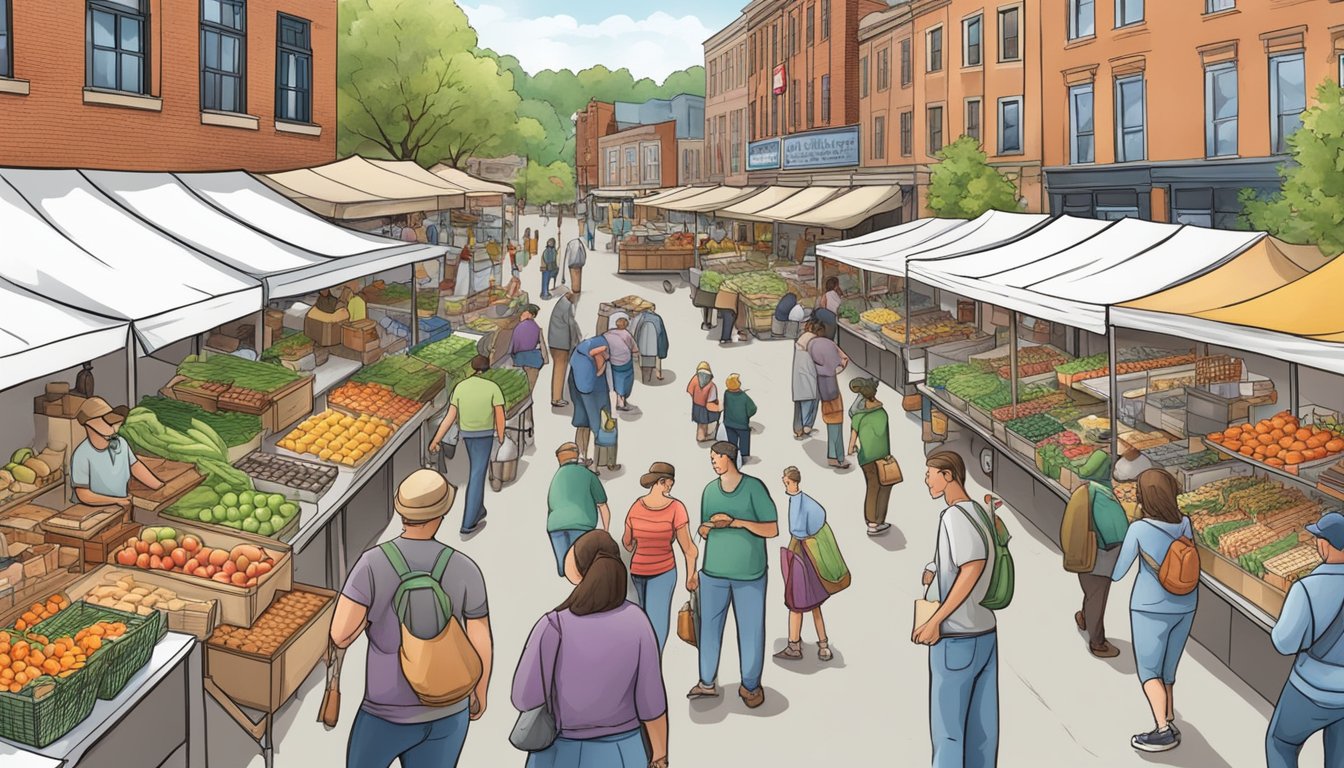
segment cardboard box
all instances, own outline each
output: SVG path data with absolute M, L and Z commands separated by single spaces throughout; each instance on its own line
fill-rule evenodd
M 67 419 L 73 419 L 86 398 L 79 395 L 67 393 L 53 398 L 46 394 L 37 396 L 34 401 L 36 415 Z
M 17 559 L 22 564 L 24 580 L 34 580 L 59 569 L 57 545 L 47 544 L 32 545 L 16 543 L 9 545 L 9 555 Z
M 339 357 L 355 361 L 365 365 L 375 362 L 383 356 L 384 352 L 382 347 L 375 344 L 373 347 L 363 351 L 354 350 L 344 346 L 330 347 L 330 354 Z
M 362 352 L 379 345 L 379 338 L 376 322 L 367 318 L 362 320 L 346 322 L 342 324 L 342 346 L 358 352 Z
M 328 319 L 323 319 L 316 317 L 318 313 L 314 311 L 304 318 L 304 333 L 318 346 L 327 347 L 336 345 L 341 342 L 341 328 L 342 320 Z
M 78 564 L 80 557 L 80 553 L 78 549 L 66 546 L 58 546 L 58 569 L 66 569 Z

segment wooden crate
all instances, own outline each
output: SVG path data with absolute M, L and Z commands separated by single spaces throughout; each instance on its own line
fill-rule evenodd
M 110 561 L 117 550 L 142 527 L 131 519 L 122 523 L 109 525 L 100 532 L 86 539 L 82 539 L 68 533 L 47 530 L 44 537 L 46 542 L 78 550 L 80 559 L 75 566 L 81 570 Z
M 234 703 L 273 714 L 292 698 L 326 653 L 337 593 L 314 586 L 295 584 L 293 590 L 321 595 L 327 599 L 326 605 L 280 646 L 271 657 L 207 643 L 206 648 L 206 674 Z
M 189 381 L 188 377 L 177 375 L 159 392 L 167 397 L 199 406 L 208 412 L 215 412 L 219 410 L 218 394 L 185 385 Z
M 315 380 L 313 376 L 305 377 L 270 394 L 271 404 L 261 416 L 263 428 L 268 434 L 281 432 L 311 413 L 313 406 Z
M 1219 552 L 1197 543 L 1197 550 L 1200 556 L 1201 568 L 1211 577 L 1273 617 L 1277 618 L 1281 612 L 1287 593 L 1245 571 L 1236 563 Z
M 217 625 L 219 610 L 215 598 L 196 599 L 185 595 L 176 584 L 160 578 L 156 572 L 106 565 L 102 565 L 85 574 L 64 591 L 72 601 L 84 598 L 96 588 L 107 584 L 110 577 L 126 574 L 139 586 L 167 589 L 177 594 L 179 598 L 188 602 L 188 606 L 178 610 L 170 610 L 163 604 L 156 605 L 155 609 L 164 614 L 169 630 L 191 634 L 202 640 L 206 639 Z

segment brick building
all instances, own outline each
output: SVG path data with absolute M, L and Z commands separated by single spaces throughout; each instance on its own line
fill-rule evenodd
M 736 20 L 704 42 L 706 76 L 704 177 L 713 183 L 743 186 L 747 184 L 745 159 L 748 128 L 748 74 L 746 18 L 740 15 Z
M 1191 0 L 1187 2 L 1060 0 L 1042 18 L 1044 45 L 1044 154 L 1046 180 L 1052 212 L 1106 218 L 1129 216 L 1221 227 L 1234 227 L 1241 208 L 1236 198 L 1240 189 L 1274 190 L 1280 186 L 1276 168 L 1285 160 L 1287 136 L 1301 123 L 1297 115 L 1313 100 L 1318 83 L 1344 75 L 1344 4 L 1333 0 Z
M 128 170 L 278 170 L 328 163 L 335 158 L 337 0 L 77 0 L 0 2 L 0 154 L 0 164 L 13 166 L 109 168 Z
M 581 111 L 577 113 L 575 128 L 576 132 L 576 157 L 575 161 L 576 183 L 579 197 L 583 197 L 593 190 L 601 186 L 603 158 L 599 150 L 599 142 L 601 138 L 616 132 L 615 107 L 613 103 L 593 100 Z
M 676 121 L 671 120 L 659 123 L 637 126 L 613 133 L 598 139 L 599 155 L 602 159 L 598 180 L 600 188 L 636 191 L 673 187 L 678 185 L 678 166 L 680 155 Z

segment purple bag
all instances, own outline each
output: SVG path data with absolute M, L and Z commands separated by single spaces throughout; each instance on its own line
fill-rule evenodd
M 808 612 L 820 606 L 830 596 L 806 553 L 794 551 L 790 548 L 781 548 L 781 564 L 785 582 L 784 592 L 786 607 L 792 612 Z

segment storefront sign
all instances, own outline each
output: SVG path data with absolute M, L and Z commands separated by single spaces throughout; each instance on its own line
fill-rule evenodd
M 749 143 L 747 147 L 747 171 L 753 171 L 779 168 L 781 159 L 780 150 L 780 139 L 772 138 Z
M 816 168 L 857 165 L 860 160 L 859 126 L 850 126 L 841 129 L 811 132 L 785 137 L 782 141 L 782 168 L 787 169 Z
M 777 95 L 785 93 L 787 80 L 786 65 L 780 64 L 775 67 L 773 73 L 773 93 Z

